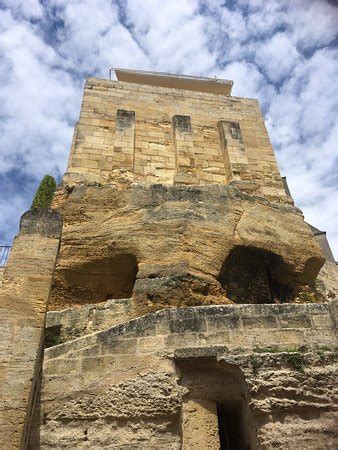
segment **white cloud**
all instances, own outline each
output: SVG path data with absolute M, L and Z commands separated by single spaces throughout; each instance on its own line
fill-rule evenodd
M 229 78 L 235 80 L 234 95 L 258 97 L 266 115 L 267 123 L 282 171 L 286 175 L 297 204 L 314 225 L 327 231 L 337 255 L 338 250 L 337 219 L 337 207 L 334 201 L 338 193 L 337 167 L 338 115 L 338 59 L 337 36 L 338 8 L 326 1 L 306 0 L 237 0 L 172 0 L 168 2 L 157 0 L 49 0 L 43 3 L 36 0 L 7 0 L 0 5 L 0 187 L 3 179 L 9 186 L 7 198 L 0 201 L 0 223 L 6 233 L 11 233 L 20 215 L 29 205 L 34 187 L 45 173 L 60 174 L 65 170 L 73 127 L 78 115 L 84 77 L 90 75 L 106 77 L 109 66 L 180 72 Z M 24 176 L 26 189 L 17 188 L 16 181 Z
M 80 1 L 56 0 L 49 0 L 48 5 L 50 10 L 62 24 L 57 31 L 57 40 L 55 47 L 63 60 L 63 67 L 81 74 L 95 74 L 106 78 L 109 66 L 129 66 L 134 63 L 137 67 L 143 66 L 146 59 L 144 53 L 132 37 L 128 29 L 119 22 L 118 7 L 105 0 Z
M 226 79 L 235 80 L 235 82 L 232 94 L 238 96 L 245 96 L 251 98 L 259 98 L 261 89 L 269 89 L 265 78 L 255 64 L 247 62 L 244 60 L 240 61 L 235 61 L 228 64 L 223 69 L 218 71 L 216 75 L 221 78 L 222 77 Z
M 216 61 L 215 55 L 210 52 L 208 48 L 207 36 L 203 30 L 206 25 L 206 17 L 197 13 L 198 2 L 191 0 L 183 0 L 179 2 L 164 2 L 157 0 L 151 0 L 147 2 L 139 0 L 131 0 L 127 2 L 126 10 L 128 23 L 132 28 L 152 64 L 152 69 L 177 72 L 185 72 L 189 74 L 198 73 L 203 74 L 211 70 Z
M 5 118 L 0 123 L 0 142 L 2 169 L 6 171 L 16 169 L 18 164 L 21 171 L 32 177 L 41 177 L 45 171 L 63 171 L 65 167 L 65 158 L 70 137 L 72 133 L 72 124 L 78 111 L 81 92 L 78 85 L 72 79 L 67 72 L 57 69 L 59 57 L 53 49 L 45 43 L 36 32 L 34 27 L 30 22 L 17 20 L 7 11 L 0 12 L 1 31 L 0 40 L 0 52 L 2 63 L 0 83 L 1 115 Z
M 255 61 L 273 82 L 279 82 L 282 78 L 290 76 L 297 63 L 300 64 L 300 56 L 296 47 L 286 33 L 278 32 L 269 40 L 265 41 L 260 45 L 257 46 L 255 57 Z
M 305 49 L 310 49 L 313 47 L 326 45 L 335 39 L 337 33 L 338 17 L 338 8 L 325 1 L 292 0 L 290 3 L 290 7 L 288 13 L 288 21 L 294 38 L 298 45 Z
M 37 0 L 3 0 L 3 5 L 11 9 L 16 15 L 28 20 L 33 19 L 40 19 L 43 15 L 43 9 L 41 3 Z

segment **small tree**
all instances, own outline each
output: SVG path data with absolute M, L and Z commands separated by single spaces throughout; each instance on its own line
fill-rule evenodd
M 55 180 L 51 175 L 46 175 L 42 180 L 35 194 L 31 207 L 31 209 L 36 208 L 50 208 L 52 200 L 56 186 Z

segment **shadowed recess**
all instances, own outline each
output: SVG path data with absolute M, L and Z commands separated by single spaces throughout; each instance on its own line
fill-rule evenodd
M 56 297 L 73 304 L 97 303 L 111 299 L 130 298 L 132 294 L 138 269 L 137 261 L 134 255 L 125 253 L 117 255 L 113 257 L 107 257 L 77 265 L 60 271 L 60 276 L 54 285 L 52 299 Z
M 271 303 L 288 300 L 294 293 L 290 284 L 292 277 L 291 267 L 284 263 L 280 257 L 273 253 L 250 247 L 239 246 L 234 248 L 226 259 L 223 265 L 218 279 L 226 293 L 228 298 L 236 303 L 246 304 L 247 303 Z
M 187 448 L 193 448 L 198 442 L 203 435 L 204 448 L 218 448 L 222 450 L 248 450 L 256 448 L 254 428 L 249 403 L 246 381 L 242 372 L 237 366 L 217 362 L 212 358 L 188 358 L 176 361 L 176 363 L 180 376 L 179 384 L 185 387 L 187 391 L 185 402 L 190 408 L 183 407 L 182 429 L 183 441 Z

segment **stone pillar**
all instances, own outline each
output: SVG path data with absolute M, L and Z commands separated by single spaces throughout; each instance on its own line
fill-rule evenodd
M 122 168 L 133 172 L 134 162 L 135 140 L 135 111 L 117 110 L 115 130 L 114 147 L 112 166 L 114 168 Z
M 251 179 L 251 177 L 247 155 L 243 141 L 239 123 L 235 122 L 222 121 L 218 122 L 218 127 L 220 138 L 220 142 L 223 153 L 225 168 L 227 179 L 229 182 L 233 179 Z
M 175 148 L 176 166 L 176 173 L 174 179 L 174 184 L 199 184 L 195 176 L 194 177 L 195 161 L 195 156 L 193 150 L 193 134 L 190 116 L 178 115 L 173 116 L 173 139 Z
M 3 284 L 0 289 L 0 329 L 1 333 L 0 344 L 0 443 L 6 443 L 6 449 L 26 448 L 31 416 L 42 364 L 43 335 L 47 304 L 54 271 L 55 263 L 58 252 L 62 226 L 62 221 L 59 213 L 53 210 L 35 209 L 25 213 L 21 218 L 20 225 L 20 231 L 14 242 L 3 276 Z
M 182 405 L 182 435 L 183 441 L 182 448 L 183 450 L 200 449 L 219 449 L 220 445 L 218 427 L 218 423 L 216 403 L 212 401 L 203 399 L 197 400 L 189 400 Z

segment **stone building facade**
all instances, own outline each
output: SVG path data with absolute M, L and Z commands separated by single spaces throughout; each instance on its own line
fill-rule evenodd
M 257 101 L 231 96 L 232 81 L 123 70 L 116 70 L 118 81 L 89 78 L 86 83 L 79 121 L 76 125 L 67 170 L 55 194 L 51 210 L 26 212 L 6 267 L 0 292 L 2 329 L 0 439 L 4 448 L 59 449 L 273 449 L 332 449 L 337 447 L 335 393 L 337 296 L 337 268 L 333 260 L 327 261 L 312 231 L 285 189 Z

